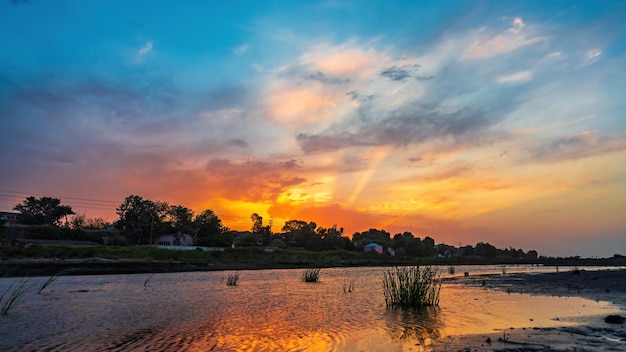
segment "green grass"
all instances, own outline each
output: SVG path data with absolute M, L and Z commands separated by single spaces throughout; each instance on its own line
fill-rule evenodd
M 240 276 L 239 273 L 235 272 L 228 275 L 228 277 L 226 283 L 229 286 L 237 286 L 239 279 Z
M 387 307 L 398 307 L 404 309 L 425 307 L 426 306 L 438 306 L 439 302 L 441 286 L 439 271 L 437 268 L 429 265 L 423 266 L 416 265 L 408 267 L 396 267 L 384 270 L 382 279 L 383 285 L 383 291 Z
M 71 270 L 63 270 L 54 275 L 51 276 L 39 286 L 37 293 L 37 294 L 41 294 L 43 291 L 45 289 L 51 284 L 58 279 L 59 276 L 67 274 L 71 272 Z
M 305 269 L 305 270 L 302 275 L 302 281 L 307 282 L 319 282 L 320 280 L 321 269 L 319 268 L 315 268 L 311 269 Z
M 28 279 L 22 279 L 15 282 L 10 286 L 7 289 L 0 297 L 0 315 L 7 315 L 14 304 L 18 302 L 21 297 L 30 290 L 28 285 L 27 287 Z

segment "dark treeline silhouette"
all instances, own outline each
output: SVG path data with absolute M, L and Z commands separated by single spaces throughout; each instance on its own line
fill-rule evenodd
M 344 234 L 344 229 L 336 225 L 326 228 L 317 226 L 315 222 L 293 219 L 286 221 L 279 232 L 273 232 L 271 219 L 268 225 L 263 225 L 263 218 L 255 213 L 251 215 L 251 231 L 232 231 L 223 225 L 218 216 L 210 209 L 205 210 L 196 215 L 191 209 L 181 205 L 173 205 L 166 202 L 149 200 L 137 195 L 129 195 L 116 209 L 117 219 L 111 224 L 101 218 L 88 218 L 86 214 L 76 215 L 69 206 L 62 205 L 60 199 L 48 197 L 37 198 L 29 197 L 22 203 L 15 206 L 14 210 L 19 211 L 19 219 L 23 224 L 48 225 L 76 230 L 86 229 L 107 231 L 116 234 L 107 243 L 133 245 L 155 244 L 158 237 L 167 234 L 175 237 L 174 244 L 180 244 L 180 238 L 187 235 L 192 237 L 192 245 L 217 247 L 240 246 L 270 246 L 280 248 L 294 247 L 316 252 L 331 250 L 364 251 L 368 245 L 380 248 L 374 252 L 400 257 L 437 257 L 537 259 L 537 251 L 531 250 L 527 252 L 516 248 L 499 249 L 488 243 L 479 242 L 475 246 L 467 245 L 459 248 L 444 244 L 436 244 L 434 238 L 427 236 L 421 238 L 409 232 L 398 233 L 393 235 L 382 229 L 372 229 L 352 234 L 351 238 Z M 67 215 L 75 215 L 71 221 L 67 221 Z

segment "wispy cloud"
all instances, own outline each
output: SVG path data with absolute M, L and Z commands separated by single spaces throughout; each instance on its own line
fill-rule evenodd
M 250 48 L 250 45 L 248 44 L 243 44 L 233 49 L 233 54 L 238 55 L 242 55 L 247 52 Z
M 143 47 L 138 51 L 138 55 L 142 56 L 147 54 L 151 52 L 153 48 L 153 44 L 151 41 L 147 41 Z
M 520 71 L 522 72 L 518 72 L 508 75 L 500 76 L 496 78 L 496 82 L 501 83 L 516 83 L 527 82 L 533 79 L 533 75 L 531 71 Z
M 521 18 L 516 18 L 513 22 L 511 27 L 500 33 L 493 35 L 485 28 L 475 32 L 471 37 L 472 42 L 462 55 L 462 59 L 485 59 L 517 50 L 523 47 L 539 43 L 546 40 L 547 36 L 533 36 L 532 32 L 527 30 L 525 25 Z
M 603 52 L 599 49 L 591 49 L 593 50 L 588 50 L 585 54 L 583 62 L 584 65 L 589 65 L 594 63 L 599 60 Z

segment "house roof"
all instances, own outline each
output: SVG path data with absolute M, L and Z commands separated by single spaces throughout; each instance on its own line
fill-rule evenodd
M 371 243 L 365 246 L 366 247 L 381 247 L 383 246 L 376 243 Z

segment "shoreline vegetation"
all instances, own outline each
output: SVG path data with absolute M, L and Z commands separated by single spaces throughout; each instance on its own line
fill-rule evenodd
M 458 265 L 532 265 L 555 266 L 555 272 L 559 267 L 614 266 L 626 266 L 626 261 L 624 257 L 597 259 L 565 258 L 539 258 L 535 260 L 507 258 L 466 258 L 454 257 L 448 258 L 426 257 L 417 258 L 405 257 L 397 257 L 369 252 L 361 252 L 340 250 L 313 252 L 295 248 L 267 250 L 257 247 L 222 248 L 209 251 L 200 249 L 190 250 L 179 250 L 165 249 L 152 246 L 119 247 L 111 246 L 72 246 L 50 245 L 32 245 L 26 248 L 2 252 L 2 259 L 0 263 L 0 276 L 33 276 L 68 275 L 87 275 L 211 271 L 312 268 L 370 266 L 391 266 L 436 265 L 449 268 Z

